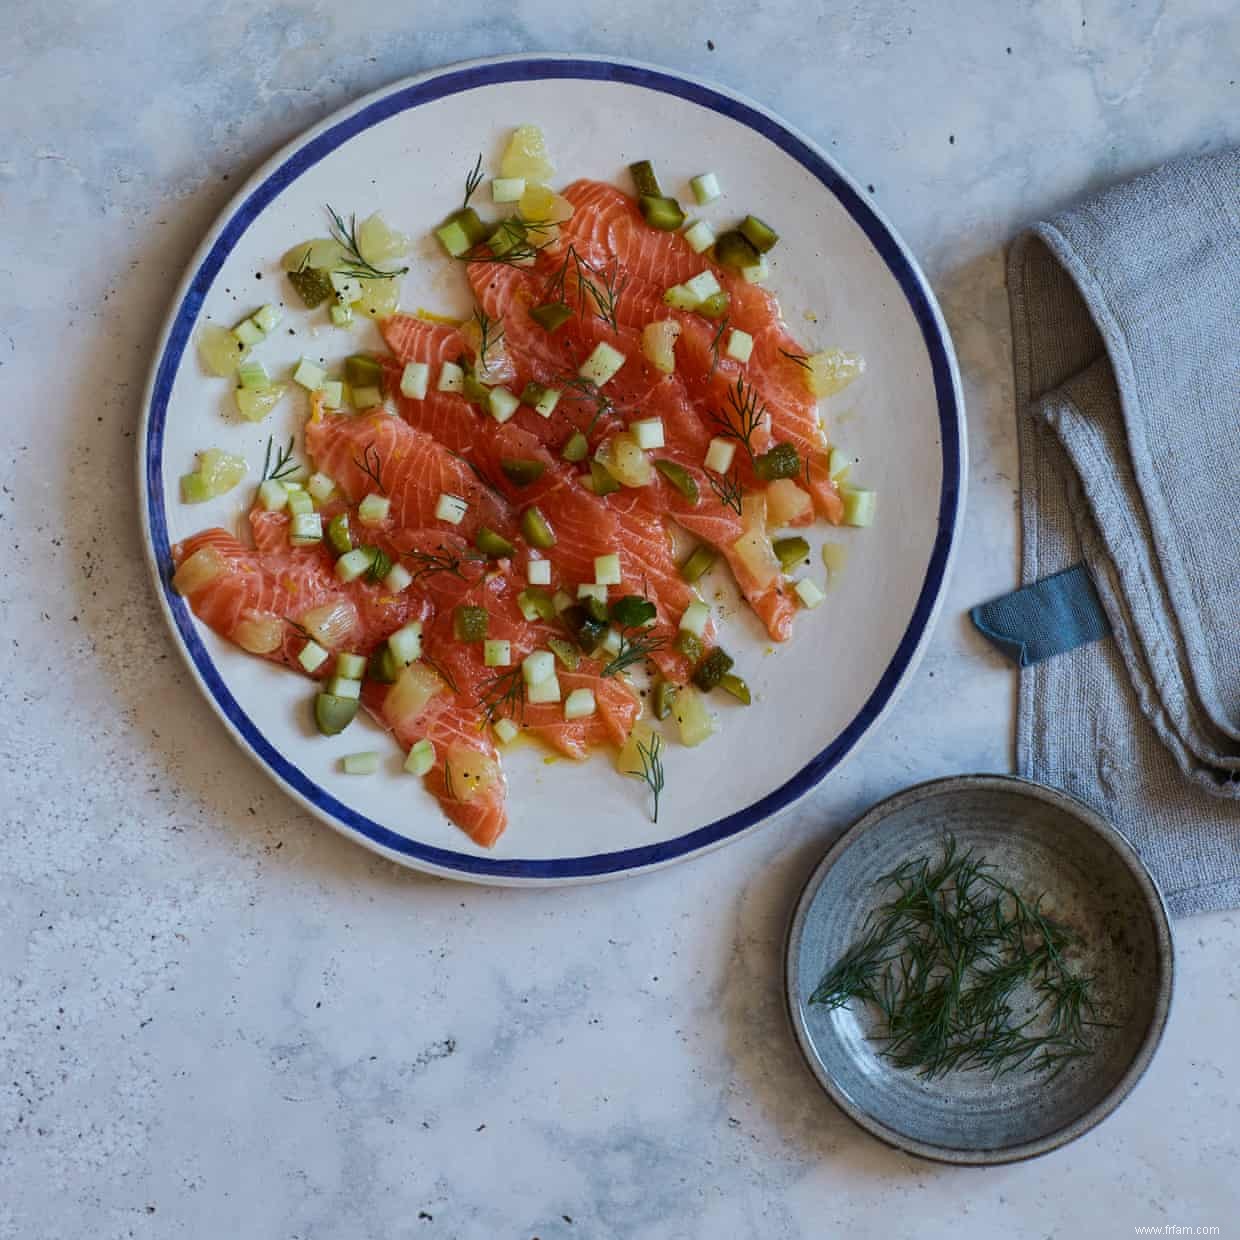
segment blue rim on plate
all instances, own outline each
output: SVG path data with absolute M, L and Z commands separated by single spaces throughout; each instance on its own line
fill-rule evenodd
M 147 392 L 140 448 L 140 476 L 147 551 L 165 612 L 183 644 L 190 665 L 218 712 L 251 754 L 312 812 L 390 858 L 442 875 L 479 881 L 540 882 L 602 878 L 664 865 L 732 839 L 804 796 L 851 752 L 889 706 L 900 683 L 911 670 L 937 612 L 953 548 L 963 497 L 963 403 L 948 333 L 926 281 L 900 240 L 844 173 L 808 139 L 759 106 L 722 89 L 651 66 L 605 58 L 539 55 L 498 58 L 450 67 L 397 84 L 355 104 L 273 158 L 229 205 L 183 283 Z M 164 430 L 174 378 L 207 293 L 228 255 L 255 217 L 292 181 L 352 137 L 395 115 L 459 92 L 507 82 L 548 79 L 603 80 L 662 92 L 710 109 L 758 132 L 803 166 L 839 201 L 876 249 L 899 285 L 919 325 L 931 364 L 940 424 L 943 476 L 934 546 L 914 612 L 893 657 L 868 700 L 834 740 L 790 780 L 746 808 L 675 839 L 625 850 L 557 859 L 489 858 L 409 840 L 340 802 L 275 750 L 228 690 L 196 630 L 190 609 L 171 588 L 170 551 L 162 476 Z

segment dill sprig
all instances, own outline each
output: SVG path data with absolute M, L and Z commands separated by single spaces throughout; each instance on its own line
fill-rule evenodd
M 812 369 L 807 355 L 788 351 L 781 348 L 777 351 L 787 359 L 799 367 L 806 370 Z
M 643 662 L 667 644 L 668 639 L 666 635 L 654 634 L 642 628 L 625 628 L 620 631 L 620 646 L 614 657 L 601 669 L 600 676 L 606 678 L 624 671 L 635 664 Z
M 292 457 L 294 446 L 294 437 L 290 436 L 287 445 L 282 449 L 274 448 L 273 438 L 269 436 L 267 440 L 261 481 L 275 480 L 282 481 L 298 471 L 301 466 Z M 275 452 L 273 461 L 273 448 Z
M 723 334 L 728 325 L 728 316 L 724 315 L 720 321 L 717 329 L 713 336 L 709 346 L 711 357 L 710 375 L 713 376 L 719 364 L 719 354 Z
M 618 331 L 617 309 L 619 299 L 628 283 L 629 276 L 620 277 L 618 265 L 605 273 L 596 268 L 586 265 L 597 281 L 587 278 L 580 284 L 594 304 L 596 316 L 614 331 Z
M 483 564 L 487 561 L 484 554 L 469 547 L 458 553 L 442 547 L 436 552 L 413 550 L 403 553 L 405 557 L 410 559 L 418 566 L 412 574 L 412 579 L 416 581 L 440 573 L 446 573 L 463 581 L 470 581 L 462 569 L 465 564 Z
M 479 152 L 474 168 L 466 175 L 465 190 L 462 203 L 462 210 L 468 207 L 472 197 L 484 178 L 482 170 L 482 156 Z
M 606 414 L 610 414 L 615 408 L 613 401 L 593 382 L 575 373 L 558 376 L 553 384 L 569 394 L 569 399 L 588 406 L 593 406 L 593 413 L 584 432 L 588 437 L 592 435 L 600 419 Z
M 443 770 L 445 790 L 446 795 L 451 799 L 456 800 L 453 784 L 453 780 L 450 762 L 445 761 Z
M 738 516 L 742 514 L 743 498 L 743 487 L 737 472 L 734 468 L 728 474 L 718 475 L 706 470 L 707 481 L 722 506 L 732 509 Z
M 665 786 L 665 772 L 661 755 L 663 746 L 662 737 L 655 732 L 648 743 L 638 739 L 636 743 L 637 752 L 642 765 L 641 770 L 628 770 L 625 774 L 641 779 L 649 786 L 653 795 L 652 820 L 654 823 L 658 823 L 659 798 Z
M 387 491 L 381 479 L 382 457 L 373 443 L 368 443 L 363 450 L 363 459 L 359 460 L 355 455 L 353 462 L 362 473 L 370 478 L 381 494 L 386 495 Z
M 821 979 L 809 1002 L 837 1009 L 858 998 L 880 1012 L 882 1053 L 896 1065 L 932 1079 L 953 1070 L 982 1069 L 997 1077 L 1020 1068 L 1055 1075 L 1072 1061 L 1092 1053 L 1085 1029 L 1097 1025 L 1089 990 L 1092 979 L 1073 972 L 1063 954 L 1076 940 L 1069 930 L 1041 913 L 1040 899 L 1030 902 L 994 875 L 991 867 L 970 850 L 961 852 L 949 834 L 937 859 L 925 857 L 908 861 L 876 882 L 892 896 L 871 913 L 860 937 Z
M 460 261 L 470 263 L 486 263 L 519 267 L 529 267 L 550 243 L 550 241 L 540 243 L 533 239 L 551 228 L 550 222 L 539 220 L 530 221 L 514 215 L 504 220 L 500 227 L 507 231 L 511 244 L 502 253 L 497 253 L 489 247 L 485 247 L 485 252 L 477 253 L 472 250 L 458 256 Z
M 480 368 L 485 370 L 487 366 L 487 352 L 492 347 L 496 347 L 504 337 L 504 330 L 502 324 L 497 320 L 491 319 L 481 307 L 477 307 L 472 317 L 478 327 L 479 341 L 477 360 Z
M 373 265 L 361 254 L 357 238 L 356 214 L 351 214 L 347 226 L 342 216 L 328 204 L 326 208 L 332 220 L 332 236 L 345 250 L 349 266 L 340 269 L 341 273 L 359 279 L 392 279 L 405 274 L 409 269 L 407 265 L 394 270 L 384 270 Z
M 628 283 L 628 275 L 621 278 L 618 264 L 608 272 L 595 267 L 582 257 L 574 245 L 570 243 L 560 264 L 548 278 L 542 292 L 542 301 L 568 304 L 567 277 L 570 270 L 574 273 L 577 296 L 577 314 L 582 317 L 592 303 L 596 316 L 614 331 L 618 331 L 618 301 Z
M 526 699 L 526 688 L 522 666 L 518 665 L 509 670 L 495 674 L 484 683 L 482 695 L 478 702 L 487 723 L 492 724 L 505 717 L 515 717 L 523 719 Z
M 752 465 L 756 455 L 752 442 L 753 434 L 762 425 L 766 415 L 766 406 L 760 402 L 757 392 L 752 385 L 746 385 L 743 375 L 738 377 L 735 384 L 729 387 L 727 397 L 727 409 L 722 413 L 712 410 L 708 415 L 724 437 L 734 439 L 744 447 Z

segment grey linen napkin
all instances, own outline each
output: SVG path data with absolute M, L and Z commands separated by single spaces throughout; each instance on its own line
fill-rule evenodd
M 1025 776 L 1064 788 L 1102 810 L 1140 850 L 1175 916 L 1240 905 L 1240 150 L 1170 164 L 1091 199 L 1021 235 L 1010 250 L 1008 267 L 1023 496 L 1023 582 L 1027 585 L 1085 560 L 1115 637 L 1076 648 L 1022 672 L 1017 759 Z

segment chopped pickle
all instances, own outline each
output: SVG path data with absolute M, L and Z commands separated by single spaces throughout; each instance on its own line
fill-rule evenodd
M 763 221 L 754 215 L 747 215 L 739 226 L 739 231 L 758 254 L 764 254 L 771 250 L 779 240 L 778 234 Z
M 471 368 L 465 368 L 462 382 L 462 392 L 466 399 L 473 403 L 479 404 L 486 408 L 490 405 L 490 389 L 479 381 Z
M 662 474 L 678 493 L 692 504 L 697 504 L 700 498 L 698 483 L 692 474 L 683 466 L 676 462 L 665 459 L 657 459 L 654 463 L 657 470 Z
M 721 677 L 719 684 L 728 693 L 744 705 L 750 705 L 752 700 L 751 694 L 747 683 L 741 678 L 731 673 L 727 673 Z
M 349 525 L 349 516 L 347 512 L 340 512 L 329 520 L 326 531 L 328 544 L 337 555 L 344 555 L 353 549 L 353 545 Z
M 653 702 L 653 712 L 657 720 L 664 720 L 669 716 L 679 688 L 670 681 L 660 679 L 656 684 Z
M 367 678 L 382 683 L 389 684 L 394 683 L 402 667 L 389 647 L 386 643 L 372 653 L 367 665 Z
M 353 387 L 383 387 L 383 368 L 377 360 L 366 354 L 354 354 L 345 359 L 345 379 Z
M 656 617 L 656 605 L 644 597 L 636 595 L 625 595 L 610 606 L 610 619 L 622 628 L 635 628 L 644 626 Z
M 547 590 L 535 587 L 530 587 L 518 593 L 518 605 L 528 620 L 536 618 L 549 622 L 554 620 L 557 614 L 552 597 Z
M 475 546 L 489 558 L 495 559 L 509 557 L 514 554 L 515 548 L 511 542 L 490 528 L 485 526 L 480 528 L 475 538 Z
M 520 395 L 520 402 L 527 405 L 534 406 L 545 396 L 548 390 L 545 386 L 533 381 L 527 381 Z
M 806 539 L 799 537 L 787 537 L 776 540 L 773 544 L 773 548 L 784 572 L 788 573 L 797 565 L 805 559 L 809 552 L 809 545 Z
M 593 594 L 580 600 L 582 606 L 591 618 L 600 622 L 605 622 L 608 618 L 608 610 L 606 602 Z
M 730 306 L 730 295 L 722 290 L 707 297 L 697 307 L 698 312 L 705 317 L 712 319 L 717 319 L 722 317 L 727 313 Z
M 662 197 L 663 193 L 652 164 L 649 160 L 641 160 L 631 164 L 629 169 L 633 179 L 637 195 L 642 196 Z
M 652 227 L 660 231 L 675 232 L 684 224 L 684 213 L 679 204 L 674 198 L 652 194 L 642 194 L 639 198 L 639 207 L 646 222 Z
M 794 478 L 800 473 L 801 463 L 799 454 L 794 445 L 782 441 L 755 459 L 754 466 L 755 473 L 761 480 L 768 481 L 784 478 Z
M 716 647 L 703 658 L 694 671 L 693 680 L 696 686 L 705 691 L 712 690 L 720 684 L 723 678 L 732 668 L 734 661 L 722 648 Z
M 588 454 L 589 448 L 588 440 L 584 433 L 579 430 L 572 433 L 561 451 L 561 458 L 571 463 L 577 463 L 585 459 Z
M 591 478 L 594 493 L 601 497 L 612 493 L 620 489 L 620 484 L 607 468 L 600 462 L 593 459 L 590 463 Z
M 318 729 L 323 735 L 330 736 L 339 734 L 351 723 L 357 713 L 359 703 L 357 699 L 324 692 L 320 692 L 315 699 L 315 718 Z
M 525 487 L 537 481 L 545 471 L 545 464 L 541 461 L 525 459 L 501 459 L 500 466 L 503 473 L 508 480 L 518 487 Z
M 757 264 L 760 260 L 759 254 L 744 234 L 738 230 L 728 230 L 717 236 L 715 244 L 715 256 L 720 265 L 738 271 Z
M 445 227 L 455 226 L 467 242 L 467 250 L 485 240 L 488 230 L 486 226 L 473 208 L 465 207 L 454 212 L 445 222 Z
M 580 655 L 577 649 L 569 642 L 563 638 L 553 637 L 548 639 L 547 644 L 565 670 L 576 671 L 580 664 Z
M 466 642 L 482 641 L 487 636 L 489 624 L 489 615 L 485 608 L 471 605 L 459 605 L 454 608 L 453 619 L 454 636 L 459 640 Z
M 699 580 L 713 565 L 717 558 L 717 553 L 706 544 L 699 544 L 680 567 L 680 574 L 685 581 L 691 584 Z
M 307 266 L 287 273 L 290 283 L 308 309 L 314 309 L 325 301 L 335 296 L 335 291 L 330 278 L 330 272 L 317 268 Z
M 675 643 L 675 649 L 686 657 L 691 663 L 695 664 L 701 659 L 704 652 L 704 643 L 697 635 L 684 629 L 678 631 Z
M 545 516 L 537 506 L 530 506 L 521 515 L 521 527 L 523 535 L 530 545 L 543 550 L 553 547 L 556 543 L 556 537 Z
M 602 643 L 608 631 L 607 622 L 595 618 L 581 604 L 573 604 L 561 613 L 561 619 L 586 654 L 593 654 Z
M 572 309 L 565 303 L 561 301 L 541 304 L 530 309 L 529 315 L 539 326 L 549 333 L 555 332 L 572 317 Z
M 385 552 L 378 548 L 367 548 L 372 553 L 371 560 L 367 575 L 371 581 L 381 581 L 386 577 L 393 567 L 393 561 Z

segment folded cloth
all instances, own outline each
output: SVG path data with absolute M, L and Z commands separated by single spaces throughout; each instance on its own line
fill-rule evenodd
M 1024 585 L 1086 563 L 1115 639 L 1082 646 L 1032 665 L 1021 676 L 1017 758 L 1023 775 L 1070 790 L 1105 813 L 1136 845 L 1177 916 L 1240 905 L 1240 150 L 1169 164 L 1085 202 L 1022 235 L 1010 250 L 1008 272 L 1021 455 Z

